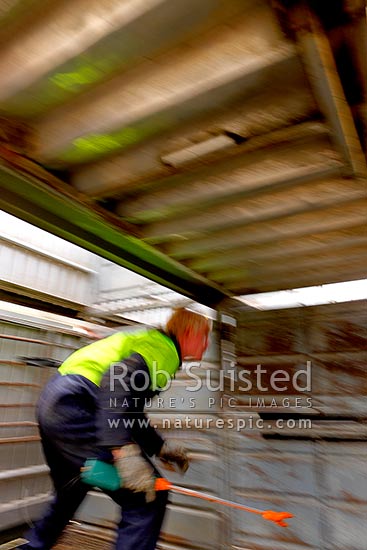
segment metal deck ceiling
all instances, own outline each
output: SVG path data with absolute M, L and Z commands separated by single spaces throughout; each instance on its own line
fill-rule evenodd
M 366 277 L 366 226 L 367 44 L 366 15 L 363 0 L 286 1 L 240 0 L 37 0 L 0 1 L 0 112 L 1 208 L 13 214 L 210 306 L 236 295 L 356 279 Z

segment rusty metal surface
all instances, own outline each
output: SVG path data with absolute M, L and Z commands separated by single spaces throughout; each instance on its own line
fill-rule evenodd
M 262 396 L 254 384 L 250 391 L 244 392 L 238 391 L 239 383 L 235 392 L 238 403 L 246 409 L 257 403 L 257 399 L 265 398 L 265 406 L 260 406 L 259 410 L 271 412 L 271 399 L 275 398 L 277 405 L 284 410 L 283 397 L 288 398 L 288 410 L 305 414 L 314 414 L 321 417 L 345 417 L 363 420 L 366 416 L 367 410 L 365 402 L 367 393 L 366 376 L 367 355 L 366 350 L 367 334 L 366 303 L 361 301 L 347 303 L 267 312 L 256 311 L 240 313 L 237 338 L 237 360 L 238 368 L 247 369 L 254 375 L 256 367 L 260 363 L 267 372 L 263 377 L 264 386 L 269 387 L 270 378 L 275 371 L 283 368 L 291 378 L 298 369 L 305 369 L 308 362 L 310 366 L 311 388 L 307 391 L 299 391 L 290 383 L 283 392 L 266 392 Z M 295 405 L 297 396 L 301 399 L 302 405 L 298 411 Z M 312 402 L 308 409 L 305 403 L 308 396 Z
M 0 97 L 2 177 L 0 207 L 194 299 L 212 306 L 233 295 L 364 278 L 366 250 L 366 66 L 363 53 L 367 42 L 366 22 L 363 2 L 338 1 L 328 10 L 325 3 L 222 0 L 183 1 L 147 0 L 96 2 L 55 0 L 44 5 L 36 0 L 5 3 L 0 12 Z
M 280 531 L 251 517 L 245 517 L 237 511 L 231 514 L 232 536 L 232 548 L 258 550 L 321 550 L 366 550 L 367 467 L 366 463 L 367 437 L 366 377 L 367 359 L 366 303 L 361 301 L 285 310 L 256 311 L 238 307 L 236 314 L 237 328 L 230 338 L 236 346 L 237 359 L 230 367 L 238 373 L 245 368 L 254 384 L 252 388 L 246 388 L 239 377 L 231 387 L 228 369 L 225 396 L 227 405 L 223 412 L 225 418 L 243 422 L 241 431 L 229 430 L 227 444 L 231 450 L 228 473 L 232 499 L 254 506 L 289 511 L 294 514 L 287 530 Z M 300 369 L 305 369 L 308 360 L 311 365 L 311 388 L 301 392 L 291 384 L 276 391 L 271 386 L 271 375 L 280 369 L 291 377 Z M 264 370 L 260 387 L 253 375 L 258 364 Z
M 281 531 L 252 518 L 245 517 L 237 512 L 233 514 L 233 548 L 248 548 L 259 550 L 269 550 L 275 548 L 282 550 L 307 548 L 314 550 L 324 549 L 362 550 L 366 548 L 366 534 L 364 518 L 366 507 L 366 495 L 367 471 L 362 456 L 366 451 L 367 442 L 328 442 L 300 441 L 290 439 L 285 441 L 265 440 L 254 434 L 233 439 L 235 468 L 231 471 L 231 484 L 233 496 L 238 500 L 254 506 L 264 506 L 271 509 L 286 509 L 295 514 L 288 529 Z

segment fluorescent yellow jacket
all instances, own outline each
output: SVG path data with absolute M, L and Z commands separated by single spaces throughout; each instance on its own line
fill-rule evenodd
M 82 375 L 98 386 L 100 385 L 104 373 L 110 368 L 111 364 L 120 362 L 127 358 L 134 353 L 140 354 L 146 362 L 150 374 L 151 384 L 150 389 L 156 390 L 165 386 L 168 380 L 174 376 L 180 365 L 180 358 L 174 342 L 168 336 L 157 330 L 140 330 L 136 332 L 119 332 L 84 347 L 71 354 L 62 364 L 59 368 L 59 373 L 63 375 L 74 374 Z

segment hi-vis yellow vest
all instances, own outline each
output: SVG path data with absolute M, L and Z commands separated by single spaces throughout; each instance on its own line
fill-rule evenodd
M 143 357 L 149 369 L 152 390 L 163 388 L 175 374 L 179 367 L 180 361 L 176 347 L 170 338 L 157 330 L 141 330 L 137 332 L 119 332 L 84 347 L 71 354 L 62 364 L 59 368 L 59 373 L 63 375 L 76 374 L 83 376 L 99 386 L 105 372 L 110 368 L 111 364 L 121 362 L 132 354 L 137 353 Z

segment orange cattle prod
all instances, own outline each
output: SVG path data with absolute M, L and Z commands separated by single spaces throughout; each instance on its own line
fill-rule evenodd
M 260 515 L 265 519 L 273 522 L 282 527 L 287 527 L 287 523 L 283 520 L 294 517 L 292 513 L 286 512 L 278 512 L 271 510 L 261 510 L 240 504 L 205 493 L 175 485 L 164 478 L 157 478 L 155 482 L 155 490 L 170 490 L 174 492 L 201 499 L 248 512 Z M 124 485 L 114 465 L 95 459 L 88 459 L 81 471 L 81 479 L 86 483 L 92 486 L 112 490 L 116 490 Z
M 157 478 L 155 485 L 156 491 L 163 490 L 170 490 L 174 492 L 216 503 L 233 508 L 260 515 L 266 520 L 271 521 L 282 527 L 286 527 L 289 525 L 283 520 L 294 517 L 292 513 L 286 512 L 279 512 L 271 510 L 261 510 L 243 505 L 202 492 L 175 485 L 164 478 Z

